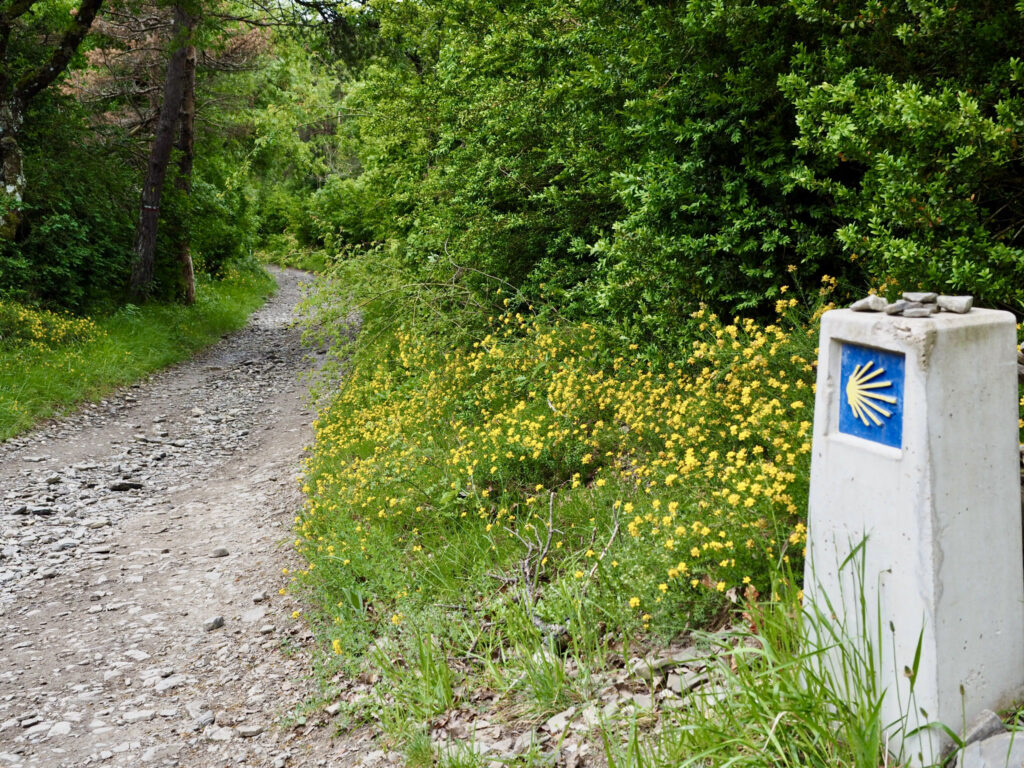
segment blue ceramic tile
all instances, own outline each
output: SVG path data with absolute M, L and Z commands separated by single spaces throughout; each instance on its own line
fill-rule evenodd
M 841 358 L 839 432 L 897 448 L 902 448 L 903 407 L 905 372 L 905 358 L 903 354 L 846 343 L 842 347 Z

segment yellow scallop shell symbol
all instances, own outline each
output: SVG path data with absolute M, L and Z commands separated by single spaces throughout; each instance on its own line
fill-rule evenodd
M 894 405 L 898 402 L 896 397 L 874 391 L 892 387 L 892 381 L 877 381 L 878 377 L 885 373 L 884 367 L 873 370 L 874 362 L 870 361 L 864 364 L 856 366 L 849 377 L 845 388 L 847 400 L 853 415 L 862 421 L 865 426 L 870 426 L 869 419 L 877 426 L 882 426 L 883 422 L 878 417 L 877 413 L 887 418 L 892 417 L 892 412 L 879 403 L 882 402 Z

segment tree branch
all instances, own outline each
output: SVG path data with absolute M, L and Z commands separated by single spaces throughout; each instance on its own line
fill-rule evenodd
M 96 15 L 104 0 L 83 0 L 70 26 L 48 62 L 38 69 L 24 76 L 15 87 L 13 97 L 23 105 L 49 85 L 66 69 L 82 40 L 88 32 Z
M 0 12 L 0 18 L 4 23 L 9 25 L 13 20 L 25 14 L 38 0 L 14 0 L 7 8 Z

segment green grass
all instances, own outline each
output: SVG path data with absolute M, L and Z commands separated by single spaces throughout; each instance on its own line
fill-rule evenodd
M 778 600 L 748 605 L 745 617 L 750 627 L 712 635 L 697 635 L 698 641 L 707 646 L 709 685 L 690 694 L 685 706 L 664 715 L 657 734 L 627 723 L 603 734 L 610 768 L 708 768 L 727 765 L 739 768 L 874 768 L 885 765 L 903 765 L 903 761 L 887 754 L 886 732 L 901 731 L 904 722 L 884 723 L 880 712 L 884 693 L 877 683 L 881 638 L 872 630 L 856 637 L 813 605 L 803 606 L 790 577 L 777 582 Z M 871 610 L 864 603 L 858 626 L 872 626 Z
M 464 755 L 433 754 L 422 730 L 446 711 L 477 708 L 486 690 L 498 718 L 521 732 L 571 707 L 590 704 L 631 657 L 720 618 L 729 599 L 755 583 L 768 590 L 770 566 L 792 555 L 797 566 L 803 529 L 794 527 L 804 506 L 814 338 L 807 325 L 781 317 L 779 326 L 730 323 L 702 312 L 695 318 L 693 356 L 674 363 L 646 361 L 632 346 L 594 326 L 573 324 L 496 289 L 487 299 L 495 310 L 484 338 L 466 339 L 416 322 L 395 324 L 394 297 L 417 287 L 386 282 L 374 265 L 344 264 L 329 275 L 310 316 L 310 333 L 346 331 L 333 348 L 346 362 L 347 376 L 318 417 L 316 450 L 305 471 L 306 504 L 297 523 L 295 539 L 309 566 L 292 574 L 325 651 L 324 675 L 374 673 L 377 728 L 416 765 L 432 760 L 458 764 Z M 346 316 L 357 306 L 364 317 L 359 341 L 348 349 Z M 427 301 L 416 307 L 446 306 L 446 301 Z
M 276 290 L 273 279 L 262 269 L 245 268 L 233 271 L 221 281 L 203 281 L 197 288 L 197 302 L 191 307 L 173 304 L 126 305 L 113 314 L 92 318 L 95 329 L 82 340 L 59 344 L 15 342 L 0 345 L 0 440 L 7 439 L 30 428 L 41 420 L 65 412 L 82 401 L 99 399 L 115 388 L 132 382 L 156 370 L 182 360 L 226 334 L 244 325 L 249 315 Z
M 392 747 L 405 752 L 408 765 L 474 765 L 477 757 L 431 743 L 431 725 L 449 713 L 483 711 L 509 733 L 523 733 L 570 707 L 601 710 L 611 681 L 645 697 L 635 676 L 621 677 L 633 657 L 655 654 L 669 642 L 695 643 L 709 654 L 714 689 L 685 695 L 687 707 L 677 712 L 640 703 L 606 725 L 605 755 L 611 768 L 749 766 L 868 768 L 898 764 L 887 752 L 886 733 L 903 725 L 882 721 L 877 676 L 885 635 L 851 643 L 848 632 L 800 603 L 817 319 L 780 300 L 776 323 L 720 319 L 703 309 L 694 313 L 691 352 L 676 361 L 645 359 L 636 347 L 595 326 L 576 324 L 496 290 L 489 332 L 467 340 L 428 313 L 404 322 L 399 295 L 428 289 L 375 275 L 377 265 L 345 264 L 328 274 L 314 300 L 309 332 L 326 334 L 347 373 L 316 420 L 317 442 L 303 477 L 307 502 L 296 521 L 296 545 L 308 564 L 291 575 L 320 641 L 323 678 L 374 675 L 374 701 L 360 711 Z M 551 744 L 509 762 L 510 768 L 550 764 Z M 362 333 L 350 348 L 346 318 L 355 307 L 362 312 Z M 732 623 L 752 630 L 710 633 Z M 416 310 L 446 303 L 416 300 Z
M 301 246 L 292 235 L 272 235 L 267 241 L 263 250 L 257 252 L 257 258 L 262 262 L 279 266 L 293 268 L 315 273 L 324 273 L 333 265 L 326 250 Z

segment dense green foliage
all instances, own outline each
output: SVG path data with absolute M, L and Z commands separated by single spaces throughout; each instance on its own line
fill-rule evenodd
M 917 287 L 976 294 L 980 303 L 1022 310 L 1024 267 L 1024 70 L 1024 3 L 737 2 L 596 0 L 377 0 L 344 13 L 330 40 L 344 43 L 341 114 L 328 176 L 307 184 L 306 217 L 283 216 L 295 247 L 312 249 L 336 266 L 318 298 L 310 333 L 333 340 L 346 377 L 320 413 L 295 542 L 307 565 L 290 576 L 311 596 L 313 619 L 337 667 L 376 673 L 375 696 L 352 708 L 352 719 L 375 717 L 415 764 L 480 765 L 479 759 L 436 755 L 427 724 L 454 709 L 473 710 L 475 691 L 496 691 L 502 714 L 538 721 L 575 703 L 584 711 L 631 656 L 713 624 L 739 605 L 757 639 L 733 635 L 719 655 L 723 682 L 707 710 L 694 692 L 678 715 L 634 710 L 631 733 L 605 722 L 607 758 L 614 765 L 878 765 L 888 761 L 874 686 L 874 658 L 837 632 L 829 617 L 802 615 L 799 608 L 818 313 L 871 288 L 890 295 Z M 800 620 L 824 629 L 844 651 L 842 685 L 818 675 L 802 644 Z M 294 187 L 276 192 L 284 203 L 302 193 Z M 541 764 L 537 755 L 522 755 L 513 764 Z M 784 599 L 759 614 L 758 601 Z
M 139 53 L 132 38 L 104 36 L 102 26 L 91 35 L 61 81 L 31 100 L 20 137 L 26 180 L 23 219 L 13 240 L 0 238 L 0 298 L 83 312 L 115 307 L 124 301 L 131 266 L 142 185 L 156 111 L 148 97 L 140 101 L 137 93 L 160 92 L 170 41 L 154 36 Z M 179 231 L 189 231 L 196 271 L 219 277 L 231 262 L 251 256 L 265 227 L 259 207 L 264 187 L 278 183 L 273 163 L 284 151 L 275 147 L 282 137 L 266 129 L 297 75 L 284 63 L 296 59 L 296 44 L 206 18 L 197 36 L 202 49 L 197 75 L 198 111 L 190 197 L 178 190 L 178 150 L 173 154 L 164 190 L 157 245 L 155 299 L 175 299 L 180 288 L 176 244 Z M 100 51 L 112 51 L 126 61 L 142 60 L 136 71 L 109 71 Z M 46 50 L 23 45 L 15 53 L 24 66 L 40 62 Z M 53 18 L 44 15 L 31 21 L 42 32 L 60 28 L 60 13 Z M 168 14 L 164 6 L 138 8 L 139 13 Z M 292 223 L 272 220 L 269 229 L 278 233 Z M 19 27 L 18 41 L 29 34 Z
M 1019 52 L 1024 49 L 1024 7 L 1010 3 L 838 3 L 824 6 L 799 0 L 730 3 L 567 0 L 502 3 L 462 2 L 376 2 L 370 10 L 379 44 L 357 65 L 344 104 L 347 147 L 359 163 L 316 193 L 331 209 L 316 237 L 339 253 L 382 242 L 418 280 L 438 280 L 477 269 L 531 290 L 543 285 L 565 311 L 612 320 L 629 334 L 674 342 L 684 317 L 702 300 L 724 311 L 767 309 L 790 272 L 805 291 L 829 274 L 857 293 L 870 285 L 890 292 L 920 286 L 975 294 L 984 303 L 1020 308 L 1024 247 L 1024 96 Z
M 28 185 L 25 201 L 26 217 L 15 241 L 0 240 L 0 296 L 42 301 L 48 305 L 80 309 L 127 282 L 137 206 L 138 173 L 125 163 L 126 149 L 99 144 L 87 124 L 88 112 L 71 97 L 44 92 L 34 103 L 26 119 L 26 131 L 22 141 L 26 152 L 25 169 Z
M 779 82 L 794 106 L 804 164 L 796 170 L 799 187 L 827 196 L 834 219 L 828 231 L 848 258 L 863 261 L 867 273 L 879 283 L 932 285 L 952 291 L 972 292 L 987 302 L 1021 310 L 1020 278 L 1024 251 L 1024 207 L 1021 202 L 1024 180 L 1024 64 L 1019 57 L 1024 49 L 1024 3 L 923 3 L 889 6 L 879 3 L 840 3 L 826 10 L 818 4 L 797 2 L 794 9 L 813 24 L 814 39 L 794 48 L 790 73 Z
M 296 44 L 220 19 L 212 2 L 193 5 L 201 19 L 195 40 L 200 49 L 196 89 L 199 103 L 189 195 L 182 190 L 181 144 L 176 145 L 160 205 L 154 300 L 140 307 L 125 302 L 145 169 L 165 71 L 171 49 L 169 5 L 128 3 L 101 17 L 59 80 L 32 97 L 16 139 L 22 151 L 26 183 L 21 216 L 13 236 L 0 237 L 0 440 L 29 428 L 40 419 L 183 358 L 239 325 L 272 289 L 272 281 L 251 259 L 261 234 L 260 197 L 286 173 L 273 165 L 291 145 L 266 128 L 290 86 L 309 83 L 308 70 L 296 65 Z M 14 76 L 44 63 L 73 6 L 63 0 L 44 0 L 14 20 L 5 40 L 6 63 Z M 199 285 L 194 307 L 178 305 L 181 283 L 178 247 L 187 232 Z

